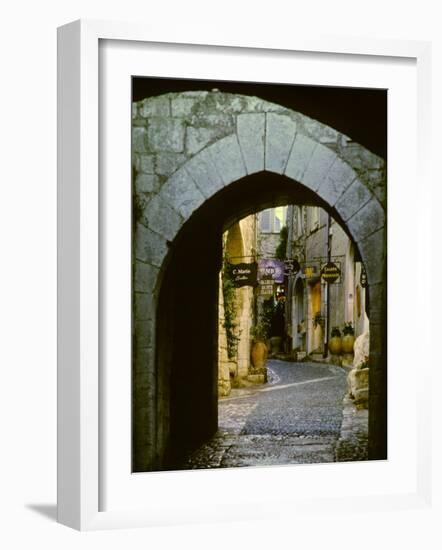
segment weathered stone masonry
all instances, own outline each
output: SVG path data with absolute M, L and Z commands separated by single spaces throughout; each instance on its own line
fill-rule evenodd
M 134 241 L 133 259 L 134 347 L 133 375 L 134 470 L 147 470 L 161 467 L 169 433 L 170 399 L 167 388 L 170 381 L 156 358 L 162 335 L 157 333 L 157 306 L 170 247 L 193 214 L 211 198 L 237 180 L 264 171 L 283 176 L 311 190 L 326 204 L 332 215 L 343 222 L 359 250 L 366 267 L 369 285 L 371 330 L 370 339 L 371 381 L 370 403 L 371 457 L 377 458 L 385 455 L 385 350 L 383 340 L 385 325 L 385 242 L 386 174 L 383 160 L 333 129 L 303 115 L 255 97 L 227 94 L 214 91 L 169 94 L 144 100 L 133 105 Z M 238 212 L 238 218 L 252 212 Z

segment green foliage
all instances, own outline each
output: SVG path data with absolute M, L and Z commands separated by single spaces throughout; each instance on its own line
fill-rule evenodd
M 272 324 L 273 315 L 275 310 L 275 306 L 274 302 L 273 298 L 269 298 L 262 303 L 262 310 L 261 321 L 259 324 L 262 337 L 266 340 L 269 338 Z
M 268 327 L 262 323 L 259 323 L 251 327 L 251 336 L 254 341 L 261 341 L 265 342 L 267 340 L 268 336 Z
M 345 323 L 343 328 L 342 331 L 344 335 L 354 335 L 354 329 L 351 322 L 346 322 L 348 323 Z
M 280 231 L 280 238 L 279 243 L 275 251 L 275 255 L 276 259 L 283 261 L 286 257 L 287 244 L 288 234 L 288 230 L 287 226 L 283 226 Z
M 238 325 L 236 322 L 237 315 L 236 296 L 236 289 L 233 281 L 231 277 L 231 272 L 229 268 L 229 262 L 226 254 L 223 261 L 222 280 L 222 287 L 224 303 L 224 321 L 223 326 L 226 330 L 227 344 L 227 351 L 229 359 L 232 360 L 236 359 L 239 340 L 241 339 L 237 329 Z
M 341 333 L 340 329 L 336 326 L 334 326 L 331 331 L 331 337 L 341 337 Z

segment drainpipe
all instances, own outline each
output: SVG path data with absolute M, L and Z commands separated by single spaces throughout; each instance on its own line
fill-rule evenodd
M 329 334 L 330 316 L 329 283 L 330 282 L 326 281 L 325 292 L 325 297 L 326 319 L 324 334 L 324 349 L 323 356 L 325 359 L 328 355 Z M 327 214 L 326 235 L 326 249 L 327 263 L 331 261 L 331 242 L 332 238 L 331 227 L 331 218 L 330 214 Z
M 294 211 L 294 205 L 290 204 L 287 208 L 287 232 L 286 257 L 290 261 L 293 257 L 293 233 Z M 288 326 L 291 325 L 292 319 L 292 273 L 289 271 L 287 289 L 285 313 L 285 331 L 288 335 Z M 286 350 L 290 353 L 292 352 L 293 340 L 293 326 L 292 329 L 290 338 L 286 345 L 291 349 Z

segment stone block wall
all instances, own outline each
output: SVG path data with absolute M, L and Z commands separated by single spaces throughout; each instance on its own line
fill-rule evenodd
M 250 351 L 251 345 L 250 330 L 253 323 L 253 288 L 248 286 L 235 289 L 236 315 L 235 322 L 239 339 L 235 358 L 229 358 L 227 351 L 227 337 L 224 325 L 224 303 L 221 280 L 220 279 L 219 298 L 219 324 L 218 343 L 219 371 L 218 390 L 220 396 L 229 395 L 232 383 L 239 384 L 248 377 L 250 365 Z M 256 240 L 256 229 L 255 216 L 251 215 L 240 220 L 234 227 L 236 238 L 234 243 L 230 237 L 229 241 L 230 251 L 233 258 L 231 263 L 247 263 L 254 260 Z M 224 236 L 224 248 L 226 247 L 228 230 Z
M 219 313 L 218 334 L 218 395 L 222 397 L 230 394 L 231 388 L 231 377 L 236 373 L 237 367 L 236 363 L 231 361 L 228 356 L 227 345 L 227 338 L 226 331 L 224 327 L 224 299 L 223 297 L 221 275 L 220 277 L 219 290 L 219 305 L 218 309 Z

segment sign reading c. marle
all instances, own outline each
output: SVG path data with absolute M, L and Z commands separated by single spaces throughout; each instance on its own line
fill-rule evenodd
M 256 286 L 257 282 L 257 264 L 254 262 L 250 263 L 246 263 L 230 264 L 229 267 L 230 275 L 233 282 L 236 287 L 249 286 Z
M 333 262 L 329 262 L 321 267 L 321 277 L 323 281 L 330 283 L 334 283 L 340 278 L 341 272 L 340 268 Z

